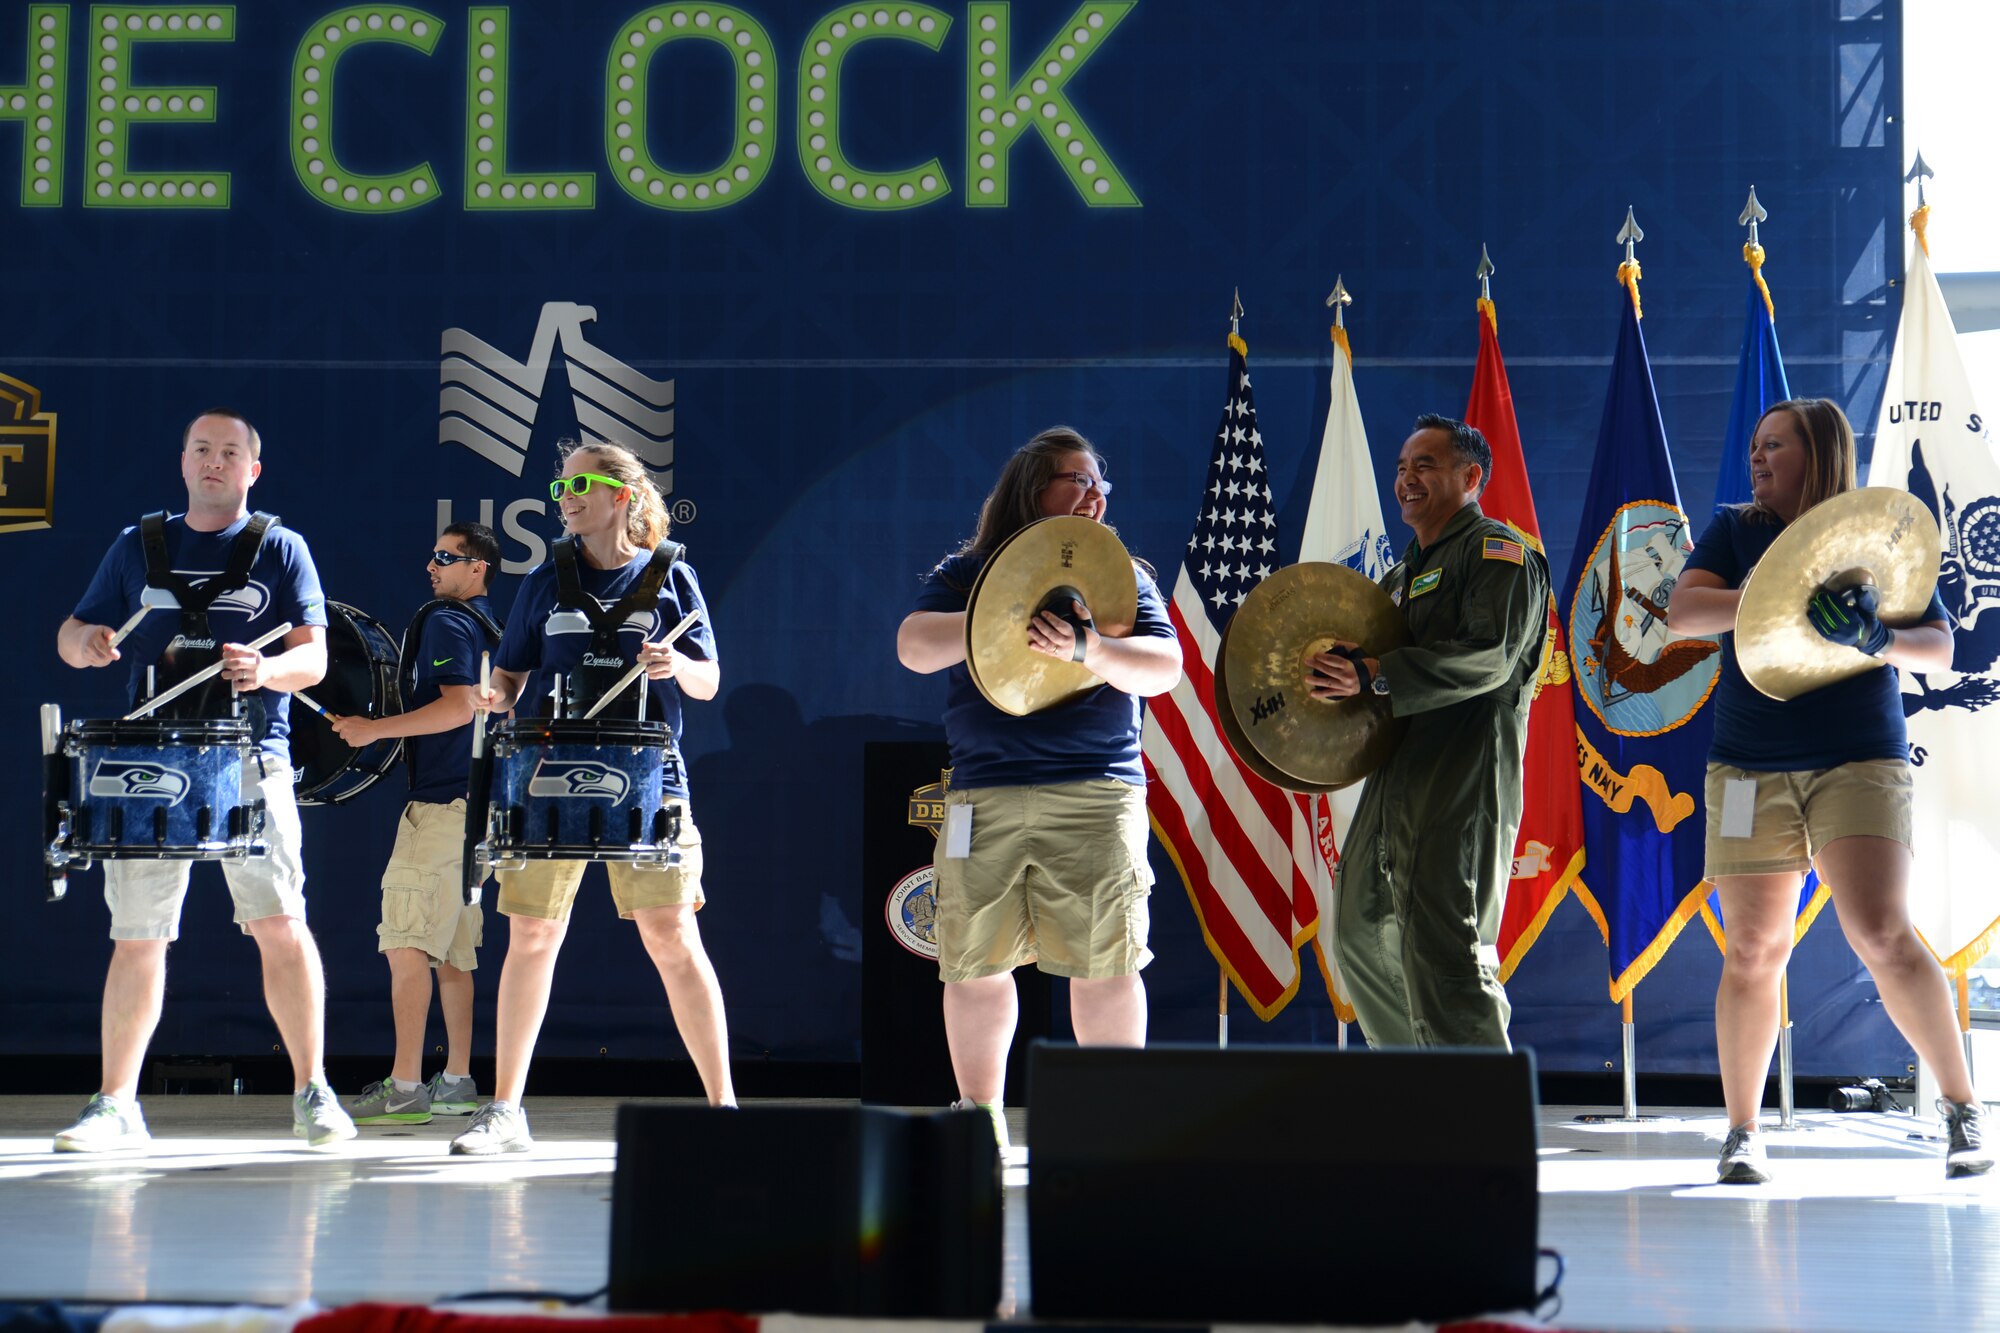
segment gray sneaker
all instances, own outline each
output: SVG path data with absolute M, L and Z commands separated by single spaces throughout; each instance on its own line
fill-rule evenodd
M 293 1106 L 294 1116 L 293 1135 L 307 1140 L 308 1146 L 316 1148 L 357 1137 L 357 1131 L 353 1121 L 340 1106 L 332 1090 L 322 1082 L 314 1081 L 295 1096 Z
M 1729 1129 L 1718 1160 L 1718 1184 L 1748 1184 L 1767 1183 L 1770 1178 L 1766 1170 L 1768 1160 L 1761 1133 L 1755 1132 L 1754 1122 Z
M 452 1079 L 441 1070 L 426 1085 L 431 1113 L 439 1115 L 471 1115 L 478 1109 L 478 1090 L 472 1076 Z
M 963 1099 L 953 1102 L 948 1109 L 954 1111 L 977 1111 L 985 1113 L 991 1120 L 998 1148 L 1003 1159 L 1013 1150 L 1003 1104 L 999 1103 L 982 1104 Z
M 97 1153 L 147 1150 L 152 1142 L 137 1101 L 126 1102 L 101 1093 L 92 1097 L 75 1124 L 57 1133 L 53 1143 L 53 1151 Z
M 1959 1104 L 1940 1097 L 1935 1104 L 1946 1125 L 1947 1135 L 1946 1169 L 1948 1178 L 1970 1177 L 1986 1173 L 1993 1165 L 1992 1151 L 1983 1145 L 1982 1122 L 1984 1107 L 1978 1104 Z
M 431 1122 L 433 1109 L 428 1087 L 422 1085 L 408 1092 L 397 1089 L 390 1079 L 384 1079 L 368 1086 L 351 1106 L 350 1113 L 356 1125 L 387 1124 L 422 1124 Z
M 527 1152 L 534 1146 L 525 1114 L 520 1108 L 506 1101 L 495 1099 L 487 1103 L 476 1112 L 467 1129 L 451 1140 L 449 1152 L 454 1155 L 492 1155 Z

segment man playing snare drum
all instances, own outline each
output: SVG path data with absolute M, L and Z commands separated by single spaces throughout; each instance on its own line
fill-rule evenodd
M 269 855 L 222 865 L 238 925 L 259 945 L 266 1000 L 294 1069 L 293 1133 L 315 1147 L 354 1137 L 356 1130 L 327 1085 L 323 1070 L 324 981 L 318 947 L 306 924 L 301 840 L 288 745 L 290 692 L 319 683 L 326 671 L 326 610 L 316 569 L 303 538 L 272 522 L 241 578 L 231 568 L 240 537 L 254 544 L 262 526 L 247 509 L 248 492 L 261 473 L 261 441 L 254 427 L 234 410 L 214 409 L 195 418 L 184 431 L 181 473 L 189 496 L 186 513 L 124 529 L 57 637 L 61 659 L 77 669 L 128 661 L 135 701 L 151 665 L 160 665 L 159 688 L 219 659 L 224 686 L 195 707 L 226 717 L 230 691 L 243 697 L 258 749 L 243 763 L 243 801 L 264 800 Z M 103 999 L 102 1085 L 76 1123 L 55 1136 L 56 1151 L 144 1150 L 151 1140 L 136 1097 L 141 1063 L 162 1011 L 167 947 L 176 937 L 191 866 L 187 860 L 106 860 L 104 870 L 114 948 Z M 158 610 L 140 620 L 121 646 L 113 631 L 137 610 L 147 585 L 175 588 L 182 611 Z M 269 656 L 243 644 L 285 621 L 294 626 Z
M 482 942 L 482 909 L 466 900 L 462 869 L 471 728 L 481 655 L 497 646 L 499 633 L 486 597 L 501 556 L 497 536 L 484 524 L 464 522 L 445 528 L 426 566 L 435 600 L 420 610 L 403 637 L 404 712 L 380 718 L 345 716 L 332 719 L 333 731 L 357 750 L 381 740 L 402 737 L 411 790 L 382 882 L 383 898 L 377 945 L 389 962 L 396 1049 L 390 1075 L 365 1089 L 349 1110 L 358 1124 L 428 1123 L 434 1114 L 468 1115 L 477 1109 L 477 1091 L 469 1072 L 476 948 Z M 446 1062 L 428 1083 L 421 1080 L 422 1051 L 434 974 L 447 1039 Z

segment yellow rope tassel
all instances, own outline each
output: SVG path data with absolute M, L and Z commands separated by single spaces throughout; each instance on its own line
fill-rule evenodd
M 1638 284 L 1641 277 L 1641 266 L 1636 260 L 1621 262 L 1618 271 L 1618 281 L 1629 289 L 1637 318 L 1644 318 Z
M 1930 257 L 1926 232 L 1931 207 L 1926 203 L 1917 208 L 1911 215 L 1911 224 L 1919 244 L 1923 249 L 1925 256 Z
M 1497 335 L 1497 308 L 1490 298 L 1482 297 L 1477 300 L 1477 307 L 1491 325 Z
M 1247 359 L 1247 343 L 1236 333 L 1232 332 L 1228 337 L 1228 345 L 1240 355 Z
M 1761 245 L 1747 243 L 1743 251 L 1745 261 L 1751 269 L 1755 283 L 1762 295 L 1767 308 L 1767 312 L 1774 321 L 1775 313 L 1772 296 L 1760 272 L 1765 260 L 1765 252 Z
M 1353 356 L 1347 332 L 1341 325 L 1335 324 L 1330 328 L 1331 342 L 1340 347 L 1352 366 Z

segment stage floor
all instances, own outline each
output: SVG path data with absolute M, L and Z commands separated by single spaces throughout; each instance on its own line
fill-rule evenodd
M 146 1100 L 155 1146 L 148 1156 L 90 1157 L 49 1152 L 49 1137 L 81 1107 L 81 1097 L 0 1097 L 0 1301 L 286 1303 L 307 1297 L 327 1307 L 365 1299 L 421 1303 L 483 1290 L 591 1293 L 606 1282 L 614 1099 L 531 1099 L 537 1153 L 501 1159 L 448 1158 L 444 1148 L 465 1119 L 440 1117 L 427 1126 L 364 1129 L 358 1142 L 313 1152 L 291 1138 L 285 1098 L 184 1096 Z M 1579 1107 L 1543 1110 L 1541 1244 L 1561 1250 L 1568 1267 L 1555 1327 L 1631 1330 L 1957 1330 L 2000 1327 L 2000 1174 L 1947 1183 L 1936 1142 L 1913 1140 L 1910 1118 L 1802 1112 L 1798 1130 L 1771 1136 L 1775 1183 L 1748 1188 L 1710 1185 L 1722 1115 L 1698 1110 L 1636 1124 L 1575 1122 Z M 1024 1227 L 1026 1170 L 1010 1165 L 1004 1318 L 1023 1318 L 1030 1305 Z M 1342 1207 L 1340 1181 L 1299 1182 L 1325 1191 L 1328 1208 Z M 1016 1144 L 1028 1143 L 1022 1112 L 1013 1112 Z

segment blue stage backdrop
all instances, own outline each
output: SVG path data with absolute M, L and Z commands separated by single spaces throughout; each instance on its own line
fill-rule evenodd
M 686 745 L 708 856 L 704 931 L 724 985 L 738 1059 L 857 1059 L 861 947 L 892 884 L 860 882 L 862 747 L 870 740 L 938 737 L 942 684 L 901 670 L 892 640 L 922 572 L 963 538 L 1005 453 L 1040 427 L 1067 421 L 1100 444 L 1118 489 L 1111 516 L 1134 551 L 1170 572 L 1195 516 L 1235 289 L 1286 532 L 1297 540 L 1326 400 L 1326 292 L 1345 275 L 1358 390 L 1382 480 L 1416 412 L 1464 410 L 1477 343 L 1474 269 L 1484 242 L 1543 532 L 1574 532 L 1622 300 L 1613 238 L 1631 204 L 1642 227 L 1646 333 L 1687 510 L 1706 514 L 1733 383 L 1745 279 L 1735 218 L 1752 184 L 1771 213 L 1761 232 L 1792 382 L 1872 423 L 1898 307 L 1900 10 L 1895 0 L 1368 1 L 1190 5 L 1161 0 L 563 5 L 95 5 L 0 3 L 1 372 L 38 392 L 0 443 L 9 525 L 50 498 L 50 523 L 0 534 L 9 580 L 0 774 L 11 909 L 0 943 L 0 1052 L 90 1052 L 108 943 L 94 870 L 56 907 L 39 903 L 36 702 L 87 718 L 117 709 L 117 682 L 60 665 L 53 637 L 118 527 L 185 500 L 175 464 L 181 426 L 203 406 L 237 404 L 262 426 L 266 470 L 252 497 L 308 539 L 329 593 L 399 628 L 427 593 L 423 558 L 445 521 L 486 516 L 506 538 L 501 608 L 556 530 L 544 493 L 559 437 L 585 430 L 629 440 L 653 462 L 714 610 L 724 692 L 687 710 Z M 311 918 L 327 959 L 333 1053 L 389 1052 L 387 972 L 375 954 L 378 884 L 400 798 L 398 775 L 350 806 L 306 812 Z M 681 1058 L 653 972 L 601 889 L 585 895 L 559 969 L 543 1055 Z M 269 1052 L 254 949 L 231 930 L 217 871 L 197 869 L 157 1052 Z M 1619 1051 L 1603 947 L 1581 909 L 1565 904 L 1514 980 L 1515 1033 L 1555 1069 L 1604 1069 Z M 1809 936 L 1792 983 L 1803 1073 L 1899 1072 L 1908 1057 L 1829 919 Z M 1712 1070 L 1713 944 L 1690 934 L 1636 993 L 1644 1069 Z M 1207 1039 L 1217 974 L 1163 856 L 1151 988 L 1159 1038 Z M 1312 977 L 1275 1023 L 1237 1018 L 1236 1039 L 1332 1040 L 1331 1007 Z M 506 928 L 494 921 L 479 974 L 483 1052 Z

